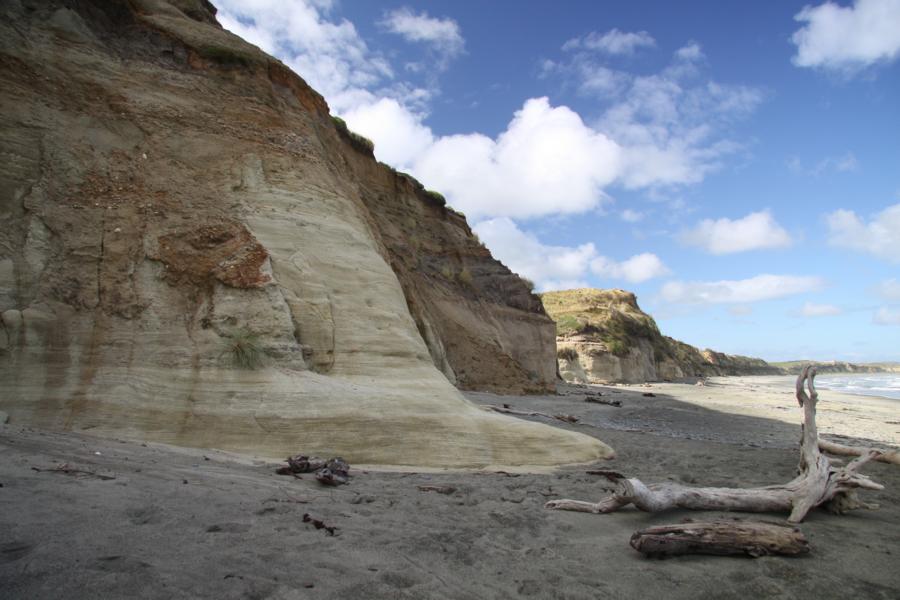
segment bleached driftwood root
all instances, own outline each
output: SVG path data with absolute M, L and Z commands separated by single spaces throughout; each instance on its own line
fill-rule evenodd
M 815 368 L 806 367 L 798 377 L 796 385 L 796 397 L 804 412 L 804 423 L 802 427 L 801 453 L 798 476 L 787 484 L 748 489 L 728 488 L 694 488 L 672 483 L 646 485 L 639 480 L 611 472 L 603 474 L 618 487 L 614 494 L 595 503 L 563 499 L 547 502 L 545 508 L 607 514 L 632 503 L 642 511 L 657 512 L 672 508 L 758 512 L 789 512 L 788 522 L 795 523 L 801 522 L 812 508 L 823 505 L 833 512 L 842 513 L 857 508 L 878 508 L 858 500 L 857 489 L 880 490 L 884 487 L 858 472 L 865 464 L 881 455 L 880 451 L 868 450 L 845 466 L 839 468 L 831 464 L 826 456 L 820 452 L 815 417 L 818 396 L 814 386 Z M 805 383 L 808 387 L 809 393 L 803 388 Z
M 849 446 L 826 440 L 820 438 L 818 444 L 820 450 L 834 455 L 843 456 L 862 456 L 869 452 L 874 452 L 878 455 L 872 460 L 891 464 L 900 465 L 900 450 L 896 449 L 883 449 L 865 448 L 853 446 Z
M 630 546 L 647 556 L 659 558 L 688 554 L 745 555 L 756 557 L 774 554 L 792 556 L 808 553 L 810 549 L 807 539 L 798 528 L 771 523 L 735 521 L 712 521 L 653 527 L 635 532 L 630 539 Z

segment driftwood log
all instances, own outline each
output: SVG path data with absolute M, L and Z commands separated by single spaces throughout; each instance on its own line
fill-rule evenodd
M 878 453 L 872 460 L 885 463 L 900 465 L 900 450 L 896 449 L 871 449 L 845 445 L 819 438 L 819 449 L 830 454 L 841 456 L 852 456 L 857 457 L 862 456 L 869 452 L 874 451 Z
M 794 527 L 762 522 L 726 521 L 694 522 L 653 527 L 634 532 L 629 543 L 636 550 L 649 557 L 661 558 L 689 554 L 736 555 L 747 555 L 753 557 L 775 554 L 793 556 L 808 553 L 810 548 L 807 540 L 800 530 Z
M 864 503 L 858 498 L 857 490 L 880 490 L 884 487 L 858 472 L 866 463 L 883 455 L 881 451 L 867 449 L 853 461 L 842 467 L 834 466 L 820 450 L 816 421 L 816 407 L 818 397 L 814 384 L 816 369 L 806 366 L 798 377 L 796 384 L 796 396 L 804 415 L 800 453 L 799 476 L 786 484 L 750 489 L 728 488 L 695 488 L 672 483 L 646 485 L 637 479 L 610 472 L 604 474 L 617 488 L 614 494 L 595 503 L 564 499 L 549 501 L 545 508 L 596 513 L 609 513 L 631 504 L 644 511 L 657 512 L 672 508 L 758 512 L 789 512 L 788 523 L 800 523 L 812 508 L 822 505 L 833 512 L 842 513 L 857 508 L 877 508 L 877 505 Z
M 529 416 L 540 417 L 548 419 L 556 420 L 571 424 L 579 424 L 580 418 L 572 415 L 564 414 L 549 414 L 541 412 L 531 411 L 522 411 L 514 409 L 507 405 L 500 406 L 494 405 L 484 405 L 484 408 L 500 413 L 521 416 Z

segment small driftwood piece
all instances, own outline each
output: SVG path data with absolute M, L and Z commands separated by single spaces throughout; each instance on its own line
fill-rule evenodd
M 870 452 L 877 453 L 873 460 L 885 463 L 900 465 L 900 450 L 896 449 L 886 449 L 868 448 L 844 445 L 819 438 L 819 450 L 835 455 L 842 456 L 851 456 L 858 457 L 863 456 Z
M 856 508 L 875 509 L 877 505 L 864 503 L 857 496 L 858 489 L 883 490 L 883 486 L 858 472 L 865 464 L 881 455 L 879 451 L 869 450 L 843 467 L 832 465 L 827 457 L 820 452 L 815 416 L 818 397 L 814 384 L 816 369 L 806 366 L 798 377 L 796 384 L 796 397 L 804 413 L 800 451 L 799 475 L 788 483 L 760 488 L 698 488 L 669 483 L 647 485 L 635 478 L 626 478 L 614 471 L 603 475 L 617 486 L 613 494 L 595 503 L 565 499 L 549 501 L 545 508 L 595 513 L 609 513 L 631 504 L 644 511 L 657 512 L 673 508 L 757 512 L 789 512 L 788 523 L 800 523 L 813 508 L 823 505 L 832 512 L 843 513 Z
M 452 494 L 456 491 L 455 487 L 447 485 L 420 485 L 416 487 L 421 491 L 428 492 L 435 492 L 439 494 L 443 494 L 447 495 Z
M 63 463 L 53 468 L 48 469 L 44 469 L 36 467 L 31 467 L 32 470 L 38 472 L 46 472 L 59 473 L 69 475 L 82 475 L 96 478 L 102 480 L 113 480 L 117 478 L 112 475 L 106 475 L 87 470 L 78 469 L 70 467 L 68 463 Z
M 595 395 L 586 395 L 584 398 L 584 402 L 589 403 L 594 403 L 608 405 L 617 407 L 621 407 L 622 404 L 620 400 L 615 400 L 611 399 L 603 398 L 601 394 Z
M 636 550 L 649 557 L 660 558 L 689 554 L 734 555 L 747 555 L 753 558 L 766 555 L 781 555 L 794 556 L 808 553 L 810 549 L 807 539 L 798 528 L 771 523 L 742 521 L 714 521 L 710 522 L 692 522 L 680 524 L 652 527 L 635 532 L 630 539 L 630 545 Z
M 540 412 L 524 411 L 520 411 L 512 408 L 508 405 L 499 406 L 495 405 L 484 405 L 484 407 L 499 413 L 523 416 L 533 416 L 562 421 L 571 424 L 577 424 L 580 420 L 580 418 L 572 415 L 564 414 L 559 414 L 553 415 Z

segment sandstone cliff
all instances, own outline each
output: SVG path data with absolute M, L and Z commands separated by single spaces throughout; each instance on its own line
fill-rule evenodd
M 556 320 L 559 369 L 561 376 L 568 381 L 597 383 L 606 382 L 634 383 L 720 375 L 747 375 L 780 374 L 781 370 L 760 359 L 728 355 L 708 350 L 701 351 L 692 346 L 662 335 L 653 319 L 639 308 L 635 295 L 623 290 L 579 289 L 545 293 L 540 296 L 549 315 Z
M 550 389 L 553 385 L 553 325 L 522 281 L 502 266 L 473 238 L 465 222 L 410 179 L 374 161 L 369 147 L 331 118 L 325 101 L 284 65 L 219 27 L 207 0 L 4 0 L 0 5 L 0 231 L 0 406 L 14 422 L 282 457 L 297 451 L 344 455 L 350 462 L 460 467 L 551 464 L 587 461 L 609 454 L 609 448 L 585 436 L 489 413 L 466 401 L 451 384 L 509 391 Z

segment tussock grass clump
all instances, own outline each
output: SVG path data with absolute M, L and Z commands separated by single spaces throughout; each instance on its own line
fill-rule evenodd
M 609 352 L 617 356 L 624 356 L 628 354 L 630 350 L 630 346 L 627 341 L 613 338 L 611 339 L 605 339 L 604 342 Z
M 351 145 L 356 150 L 364 154 L 373 155 L 374 151 L 374 142 L 371 140 L 349 129 L 346 123 L 342 118 L 332 115 L 332 120 L 341 137 Z
M 225 66 L 236 67 L 249 67 L 253 65 L 254 61 L 253 57 L 246 53 L 223 46 L 213 45 L 204 45 L 196 48 L 198 55 L 205 59 Z
M 579 355 L 576 349 L 571 347 L 567 347 L 563 348 L 558 348 L 557 353 L 557 358 L 566 360 L 573 361 L 577 360 Z
M 425 193 L 428 198 L 434 203 L 442 207 L 446 206 L 446 200 L 444 196 L 440 193 L 436 191 L 432 190 L 426 190 Z
M 241 369 L 255 370 L 263 366 L 264 360 L 264 353 L 259 343 L 257 335 L 246 331 L 239 331 L 229 336 L 226 340 L 226 346 L 221 355 L 229 355 L 234 366 Z
M 562 315 L 556 319 L 557 335 L 562 336 L 573 334 L 581 330 L 584 324 L 576 317 L 572 315 Z
M 463 269 L 458 272 L 456 278 L 460 283 L 469 287 L 473 287 L 474 283 L 473 277 L 471 273 L 468 269 L 464 267 Z

